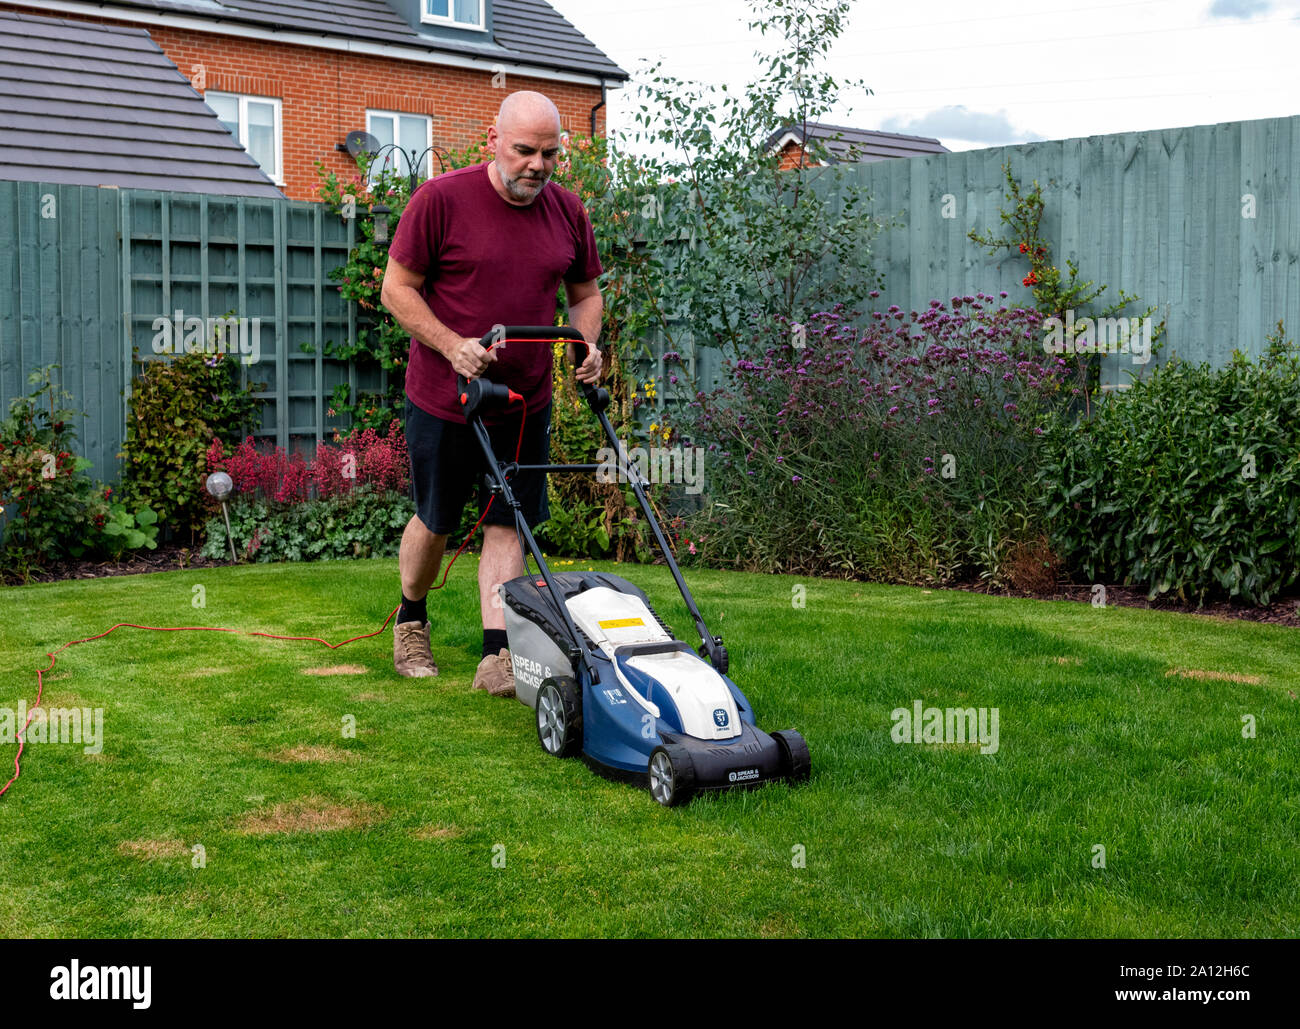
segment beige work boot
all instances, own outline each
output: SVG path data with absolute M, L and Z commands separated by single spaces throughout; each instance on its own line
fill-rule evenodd
M 398 674 L 407 677 L 428 677 L 438 675 L 438 669 L 432 658 L 430 639 L 431 623 L 421 623 L 416 620 L 394 625 L 394 667 Z
M 484 657 L 478 666 L 472 688 L 486 690 L 492 697 L 515 697 L 515 682 L 509 650 L 502 648 L 497 655 Z

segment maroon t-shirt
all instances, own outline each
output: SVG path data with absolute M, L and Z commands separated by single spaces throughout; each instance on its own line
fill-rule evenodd
M 417 188 L 399 221 L 388 253 L 397 263 L 425 276 L 421 294 L 437 318 L 453 332 L 465 337 L 481 337 L 497 326 L 538 326 L 554 324 L 559 282 L 579 283 L 597 278 L 602 270 L 590 221 L 578 196 L 548 181 L 530 205 L 516 207 L 500 197 L 489 178 L 487 163 L 443 173 Z M 412 338 L 406 377 L 406 395 L 425 412 L 460 423 L 465 421 L 456 393 L 456 374 L 442 354 Z M 530 411 L 541 409 L 551 398 L 552 347 L 545 342 L 522 342 L 495 347 L 497 358 L 485 375 L 522 393 Z

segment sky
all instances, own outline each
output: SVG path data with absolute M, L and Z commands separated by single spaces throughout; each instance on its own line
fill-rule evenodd
M 937 138 L 950 150 L 966 150 L 1025 142 L 1300 114 L 1300 0 L 1038 0 L 1030 5 L 1021 0 L 911 0 L 907 3 L 854 0 L 845 31 L 833 49 L 826 69 L 836 76 L 861 79 L 875 94 L 846 96 L 827 122 Z M 663 58 L 667 74 L 741 89 L 758 68 L 752 53 L 763 40 L 745 26 L 751 15 L 748 1 L 550 0 L 552 6 L 635 78 L 644 61 Z M 609 129 L 631 128 L 632 83 L 609 94 Z

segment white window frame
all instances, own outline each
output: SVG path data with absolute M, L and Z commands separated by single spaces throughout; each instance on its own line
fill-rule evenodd
M 454 14 L 447 17 L 432 15 L 427 12 L 428 4 L 427 0 L 420 0 L 421 23 L 448 26 L 470 31 L 487 32 L 486 19 L 486 0 L 479 0 L 479 20 L 477 25 L 455 20 Z M 448 0 L 448 10 L 454 12 L 455 0 Z
M 366 109 L 366 132 L 373 134 L 373 116 L 386 117 L 394 119 L 394 143 L 400 134 L 398 129 L 400 117 L 424 119 L 426 131 L 423 150 L 426 166 L 422 171 L 422 177 L 427 179 L 432 177 L 432 166 L 434 155 L 432 151 L 432 116 L 416 112 L 375 109 Z M 392 161 L 393 154 L 391 150 L 385 156 L 385 160 Z M 376 166 L 373 162 L 371 168 L 371 181 L 373 181 L 373 173 Z M 397 146 L 400 150 L 400 141 Z
M 282 102 L 280 98 L 236 93 L 220 90 L 206 90 L 203 96 L 217 96 L 235 99 L 238 103 L 238 116 L 239 134 L 235 137 L 248 153 L 247 132 L 248 121 L 247 114 L 247 105 L 249 100 L 258 102 L 271 104 L 273 108 L 273 131 L 276 174 L 266 173 L 277 186 L 284 186 Z

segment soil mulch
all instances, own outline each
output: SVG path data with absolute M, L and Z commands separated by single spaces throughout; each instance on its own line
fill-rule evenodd
M 1148 601 L 1145 589 L 1131 586 L 1105 585 L 1105 606 L 1129 607 L 1252 621 L 1300 628 L 1300 594 L 1294 593 L 1275 599 L 1267 606 L 1252 606 L 1224 600 L 1207 600 L 1203 606 L 1180 601 L 1176 596 L 1164 596 Z M 993 595 L 1052 601 L 1092 602 L 1093 588 L 1092 584 L 1076 585 L 1059 584 L 1047 591 L 1003 590 L 991 591 L 980 585 L 961 585 L 954 588 Z
M 1251 606 L 1223 600 L 1209 600 L 1201 607 L 1168 596 L 1149 601 L 1143 588 L 1106 584 L 1105 600 L 1107 606 L 1133 607 L 1222 618 L 1239 619 L 1300 628 L 1300 593 L 1292 593 L 1275 600 L 1267 606 Z M 187 569 L 199 569 L 227 565 L 231 562 L 203 558 L 192 550 L 176 544 L 166 544 L 153 551 L 135 554 L 119 562 L 73 561 L 33 575 L 31 581 L 40 583 Z M 992 591 L 982 584 L 972 583 L 952 587 L 964 591 L 1029 599 L 1092 603 L 1093 585 L 1059 585 L 1044 591 L 1008 590 Z
M 34 583 L 89 579 L 175 570 L 208 568 L 231 563 L 228 561 L 216 561 L 199 556 L 196 548 L 189 548 L 176 544 L 164 544 L 152 551 L 133 552 L 119 562 L 103 561 L 75 560 L 53 566 L 41 572 L 34 572 L 30 579 Z M 11 579 L 6 584 L 15 584 Z

